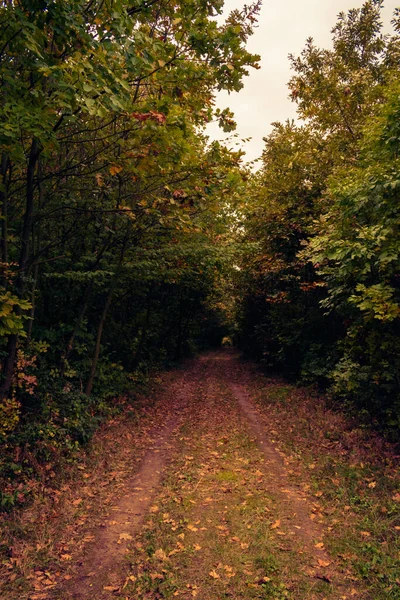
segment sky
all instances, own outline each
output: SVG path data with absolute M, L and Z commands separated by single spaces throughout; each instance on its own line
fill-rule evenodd
M 291 77 L 289 54 L 299 55 L 304 47 L 307 37 L 313 37 L 319 47 L 331 48 L 331 30 L 335 24 L 337 15 L 341 12 L 362 6 L 364 0 L 264 0 L 257 28 L 247 44 L 248 51 L 261 55 L 260 70 L 250 69 L 250 75 L 244 79 L 244 88 L 238 93 L 221 92 L 217 94 L 217 106 L 221 108 L 229 107 L 234 112 L 237 125 L 236 133 L 238 137 L 232 140 L 233 148 L 243 148 L 246 153 L 245 160 L 251 161 L 261 156 L 264 145 L 263 139 L 272 129 L 271 123 L 296 117 L 296 106 L 289 98 L 287 84 Z M 395 8 L 400 6 L 400 0 L 386 0 L 382 14 L 385 32 L 392 32 L 390 22 Z M 217 125 L 213 123 L 207 127 L 206 132 L 210 139 L 222 140 L 227 137 Z M 250 4 L 250 0 L 225 0 L 224 15 L 246 3 Z M 238 140 L 249 137 L 253 138 L 249 142 L 243 143 Z

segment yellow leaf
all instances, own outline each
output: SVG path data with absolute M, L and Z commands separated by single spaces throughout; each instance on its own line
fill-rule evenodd
M 325 561 L 321 559 L 318 559 L 318 562 L 319 566 L 323 567 L 327 567 L 332 563 L 329 561 Z
M 126 533 L 122 533 L 119 535 L 119 539 L 118 543 L 122 543 L 120 542 L 124 540 L 127 541 L 132 540 L 133 538 L 130 534 Z
M 68 554 L 64 554 L 60 556 L 61 560 L 63 560 L 68 561 L 72 559 L 72 556 Z
M 194 546 L 193 546 L 195 551 L 199 551 L 201 550 L 201 546 L 198 544 L 194 544 Z
M 99 173 L 98 172 L 95 176 L 98 186 L 101 187 L 105 184 L 104 183 L 102 175 Z
M 103 590 L 113 592 L 119 591 L 119 587 L 113 586 L 105 586 L 104 585 Z
M 125 589 L 129 582 L 135 582 L 137 579 L 137 577 L 133 575 L 131 575 L 126 578 L 125 583 L 122 589 Z
M 159 507 L 155 505 L 150 507 L 150 512 L 155 514 L 156 513 L 159 511 Z
M 277 520 L 271 525 L 271 529 L 275 529 L 280 527 L 281 522 L 279 519 Z
M 109 169 L 110 174 L 113 176 L 114 176 L 119 173 L 123 170 L 123 167 L 116 165 L 112 165 Z
M 155 551 L 154 556 L 156 558 L 159 560 L 163 561 L 167 560 L 167 556 L 164 550 L 160 549 L 159 549 Z
M 371 535 L 371 533 L 367 531 L 362 531 L 360 532 L 363 537 L 370 537 Z
M 324 546 L 323 542 L 318 542 L 320 543 L 315 544 L 315 548 L 320 549 L 324 548 Z
M 198 530 L 198 528 L 190 524 L 187 527 L 187 529 L 191 530 L 189 531 L 197 532 Z
M 371 481 L 368 485 L 368 487 L 372 489 L 376 487 L 376 483 L 374 480 L 372 483 Z
M 212 578 L 216 579 L 218 579 L 221 577 L 215 572 L 217 571 L 213 570 L 212 571 L 211 570 L 209 574 Z

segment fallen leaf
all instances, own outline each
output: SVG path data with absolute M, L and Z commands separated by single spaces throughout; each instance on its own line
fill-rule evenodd
M 163 561 L 167 560 L 167 556 L 164 550 L 160 549 L 157 549 L 154 554 L 154 557 L 159 560 Z
M 117 586 L 105 586 L 104 585 L 103 590 L 113 592 L 119 591 L 120 588 Z
M 158 512 L 159 511 L 159 507 L 155 505 L 150 507 L 150 512 L 154 514 Z
M 280 527 L 281 522 L 279 519 L 277 520 L 271 525 L 271 529 L 275 529 Z
M 215 572 L 217 571 L 213 570 L 212 571 L 211 570 L 209 574 L 212 578 L 216 579 L 218 579 L 221 577 Z
M 320 549 L 324 548 L 324 543 L 322 542 L 317 543 L 315 544 L 315 548 Z
M 321 559 L 318 559 L 318 562 L 319 566 L 324 567 L 328 567 L 331 563 L 330 561 L 326 561 Z
M 119 536 L 118 544 L 119 543 L 121 543 L 123 541 L 128 541 L 133 539 L 133 537 L 128 533 L 121 533 Z
M 137 577 L 133 575 L 131 575 L 126 578 L 124 585 L 122 589 L 124 590 L 127 586 L 130 581 L 133 582 L 135 582 L 137 579 Z

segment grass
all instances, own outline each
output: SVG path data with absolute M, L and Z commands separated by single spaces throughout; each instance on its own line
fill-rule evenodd
M 319 513 L 328 524 L 331 533 L 326 539 L 327 550 L 342 563 L 343 569 L 352 569 L 366 590 L 365 598 L 373 600 L 400 600 L 400 482 L 397 458 L 392 448 L 375 434 L 370 434 L 339 412 L 330 410 L 325 400 L 317 397 L 308 391 L 276 382 L 270 384 L 264 380 L 262 387 L 255 381 L 254 394 L 281 448 L 290 456 L 295 477 L 302 480 L 308 488 L 308 493 L 317 497 L 320 508 Z

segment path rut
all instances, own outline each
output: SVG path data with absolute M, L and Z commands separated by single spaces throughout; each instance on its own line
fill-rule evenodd
M 108 516 L 102 527 L 92 532 L 92 541 L 85 554 L 78 563 L 75 572 L 71 578 L 55 589 L 51 598 L 55 600 L 80 600 L 109 598 L 111 592 L 120 590 L 123 585 L 124 575 L 128 567 L 126 556 L 130 542 L 139 531 L 144 519 L 149 511 L 159 488 L 174 445 L 174 436 L 184 418 L 188 405 L 187 401 L 193 393 L 193 378 L 185 382 L 179 382 L 175 391 L 173 404 L 170 408 L 172 413 L 168 417 L 165 423 L 154 427 L 149 436 L 149 445 L 137 471 L 125 488 L 123 497 L 116 498 Z

